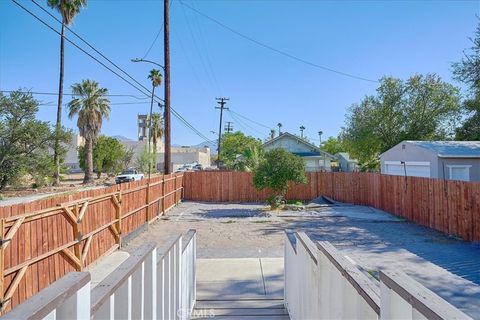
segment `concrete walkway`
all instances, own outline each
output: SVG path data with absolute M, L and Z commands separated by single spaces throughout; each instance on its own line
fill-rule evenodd
M 283 305 L 283 258 L 245 258 L 243 259 L 197 259 L 197 300 L 196 307 L 193 313 L 193 319 L 199 319 L 207 317 L 217 319 L 290 319 Z

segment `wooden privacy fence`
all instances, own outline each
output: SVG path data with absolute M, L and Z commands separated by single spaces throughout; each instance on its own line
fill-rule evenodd
M 172 174 L 104 188 L 93 189 L 17 205 L 0 207 L 0 280 L 0 304 L 2 313 L 7 311 L 71 271 L 80 271 L 93 262 L 119 248 L 123 237 L 145 225 L 154 221 L 181 200 L 183 187 L 183 174 Z
M 387 175 L 372 173 L 342 173 L 314 172 L 307 173 L 308 183 L 304 185 L 293 185 L 287 194 L 287 199 L 294 199 L 309 201 L 321 195 L 327 196 L 339 201 L 355 204 L 371 206 L 443 232 L 461 237 L 466 240 L 480 241 L 480 183 Z M 253 202 L 264 201 L 268 195 L 268 191 L 257 191 L 253 186 L 251 173 L 239 172 L 216 172 L 187 172 L 184 176 L 184 196 L 185 200 L 202 201 L 229 202 Z

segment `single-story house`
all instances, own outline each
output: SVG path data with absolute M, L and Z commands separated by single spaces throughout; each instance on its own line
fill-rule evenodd
M 358 160 L 354 159 L 351 159 L 349 153 L 345 152 L 340 152 L 336 154 L 335 155 L 338 160 L 339 168 L 340 172 L 354 172 L 358 171 Z
M 403 141 L 380 155 L 381 171 L 384 174 L 413 176 L 468 181 L 480 181 L 480 141 Z
M 330 164 L 332 160 L 336 160 L 335 156 L 321 150 L 316 146 L 302 138 L 286 132 L 264 143 L 263 146 L 264 150 L 267 151 L 277 148 L 282 148 L 304 159 L 306 164 L 306 171 L 331 171 L 331 166 Z

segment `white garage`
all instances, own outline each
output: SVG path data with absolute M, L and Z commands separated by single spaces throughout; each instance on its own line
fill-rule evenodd
M 403 162 L 399 161 L 384 161 L 384 167 L 382 173 L 391 175 L 395 175 L 423 177 L 430 178 L 431 174 L 430 162 L 423 162 L 407 161 Z

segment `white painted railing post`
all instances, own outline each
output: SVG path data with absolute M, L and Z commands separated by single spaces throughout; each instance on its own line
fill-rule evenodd
M 56 314 L 55 319 L 61 320 L 62 319 L 86 319 L 84 320 L 90 319 L 90 295 L 91 291 L 90 282 L 89 282 L 81 288 L 56 309 Z
M 144 279 L 145 297 L 144 301 L 145 305 L 144 319 L 157 319 L 157 303 L 159 302 L 157 299 L 157 250 L 158 249 L 154 248 L 145 261 Z
M 114 319 L 123 319 L 132 320 L 132 276 L 128 276 L 127 281 L 125 281 L 115 293 L 114 302 Z

